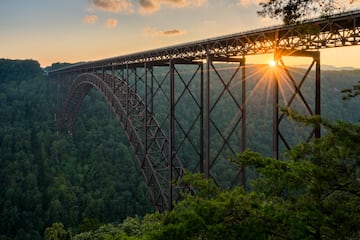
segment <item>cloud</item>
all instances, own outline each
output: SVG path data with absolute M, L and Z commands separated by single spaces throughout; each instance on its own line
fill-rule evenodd
M 173 7 L 199 7 L 205 5 L 207 2 L 207 0 L 159 0 L 165 4 L 168 4 Z
M 160 2 L 157 0 L 139 0 L 140 12 L 140 13 L 147 14 L 152 13 L 159 10 L 160 8 Z
M 197 7 L 204 6 L 207 2 L 207 0 L 139 0 L 139 3 L 140 13 L 147 14 L 160 10 L 160 9 L 162 5 L 166 5 L 173 8 L 195 7 Z
M 106 19 L 104 23 L 106 27 L 111 28 L 115 28 L 117 26 L 118 22 L 118 20 L 113 18 L 110 18 Z
M 162 6 L 167 6 L 173 8 L 195 7 L 199 7 L 205 5 L 209 0 L 137 0 L 138 4 L 134 6 L 134 0 L 88 0 L 92 6 L 88 10 L 95 8 L 103 10 L 103 11 L 119 13 L 119 12 L 130 13 L 135 13 L 135 7 L 138 7 L 137 11 L 142 14 L 150 14 L 157 11 L 161 9 Z
M 247 7 L 251 5 L 257 5 L 261 2 L 263 2 L 263 0 L 238 0 L 240 1 L 236 4 L 239 6 L 243 7 Z
M 98 21 L 98 17 L 95 15 L 86 15 L 88 16 L 84 16 L 83 21 L 83 23 L 88 24 L 94 24 Z
M 185 34 L 185 31 L 177 29 L 174 29 L 162 31 L 155 28 L 148 27 L 143 30 L 145 36 L 155 37 L 168 36 L 174 36 L 181 35 Z
M 163 31 L 163 34 L 166 35 L 170 36 L 170 35 L 174 36 L 172 35 L 180 35 L 184 34 L 184 32 L 180 30 L 176 29 L 172 29 L 172 30 Z
M 91 4 L 95 7 L 105 11 L 112 12 L 117 12 L 115 13 L 121 12 L 133 13 L 133 5 L 131 1 L 127 0 L 89 0 Z

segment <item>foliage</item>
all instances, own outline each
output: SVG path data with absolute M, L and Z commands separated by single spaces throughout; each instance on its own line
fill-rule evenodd
M 347 239 L 355 236 L 359 237 L 360 230 L 358 217 L 360 213 L 358 205 L 360 201 L 360 182 L 357 173 L 360 166 L 360 126 L 339 122 L 335 124 L 325 124 L 332 131 L 328 135 L 312 143 L 299 145 L 289 152 L 287 161 L 280 161 L 269 158 L 264 159 L 258 154 L 246 152 L 239 156 L 239 163 L 255 167 L 260 177 L 254 182 L 253 191 L 258 194 L 264 194 L 271 210 L 270 215 L 266 216 L 266 223 L 274 236 L 282 234 L 291 239 Z
M 278 19 L 278 18 L 282 19 L 285 24 L 290 24 L 309 17 L 309 16 L 320 13 L 321 15 L 326 16 L 344 10 L 349 4 L 353 3 L 353 0 L 285 0 L 287 1 L 279 0 L 267 0 L 260 3 L 260 6 L 263 8 L 257 13 L 263 17 L 269 16 L 267 17 Z
M 71 238 L 71 232 L 69 231 L 65 231 L 62 223 L 53 223 L 51 227 L 46 228 L 45 233 L 45 239 L 48 240 L 70 240 Z
M 156 239 L 165 239 L 169 237 L 173 239 L 324 239 L 349 239 L 360 236 L 360 221 L 358 217 L 360 213 L 360 183 L 357 171 L 360 166 L 360 126 L 339 122 L 333 124 L 325 121 L 325 125 L 332 133 L 314 142 L 299 145 L 289 152 L 285 160 L 277 160 L 270 158 L 263 158 L 260 154 L 248 151 L 241 154 L 234 160 L 237 164 L 254 167 L 259 176 L 253 183 L 253 187 L 251 193 L 244 193 L 243 189 L 225 190 L 215 190 L 219 194 L 187 196 L 185 200 L 176 205 L 173 211 L 164 215 L 163 228 L 156 234 Z M 201 186 L 214 187 L 210 182 L 202 180 Z
M 0 82 L 9 81 L 15 81 L 19 82 L 28 79 L 32 79 L 39 76 L 42 72 L 42 71 L 38 62 L 33 60 L 18 60 L 0 59 Z
M 58 69 L 66 67 L 73 65 L 69 63 L 64 63 L 56 62 L 58 63 L 54 63 L 50 66 L 44 68 L 45 72 L 49 72 L 49 71 Z
M 136 166 L 124 135 L 115 118 L 100 96 L 92 92 L 84 101 L 83 110 L 78 117 L 76 133 L 63 135 L 57 134 L 55 127 L 54 114 L 58 107 L 56 88 L 44 77 L 42 69 L 36 61 L 28 60 L 0 60 L 0 212 L 0 239 L 42 239 L 46 227 L 53 227 L 52 223 L 61 223 L 75 234 L 97 228 L 105 223 L 121 221 L 129 215 L 139 214 L 141 216 L 148 212 L 153 210 L 146 187 Z
M 359 83 L 353 86 L 351 90 L 351 88 L 342 90 L 342 93 L 346 94 L 343 97 L 344 100 L 348 100 L 353 98 L 359 95 L 360 95 L 360 80 Z
M 155 213 L 146 215 L 142 220 L 138 216 L 132 217 L 127 217 L 122 223 L 117 226 L 110 224 L 103 225 L 96 229 L 78 234 L 73 237 L 73 240 L 93 239 L 116 240 L 126 240 L 147 239 L 151 239 L 155 232 L 161 227 L 162 215 L 158 213 Z
M 79 225 L 77 231 L 78 232 L 80 233 L 94 230 L 98 228 L 102 225 L 99 221 L 98 219 L 94 218 L 84 218 L 82 222 Z
M 246 166 L 254 168 L 258 174 L 258 178 L 253 181 L 251 192 L 247 193 L 240 187 L 231 190 L 218 188 L 213 181 L 205 179 L 199 174 L 191 174 L 184 177 L 185 183 L 193 185 L 197 194 L 193 195 L 189 194 L 181 201 L 177 203 L 171 212 L 149 214 L 142 220 L 138 218 L 128 218 L 116 228 L 118 232 L 107 239 L 282 239 L 359 239 L 360 235 L 360 181 L 359 177 L 360 157 L 360 126 L 342 122 L 331 123 L 323 120 L 323 126 L 328 129 L 329 134 L 315 141 L 298 145 L 284 156 L 283 160 L 263 157 L 259 154 L 248 150 L 241 154 L 233 161 L 240 166 Z M 98 231 L 92 231 L 89 236 L 95 237 Z M 314 122 L 310 119 L 308 123 Z
M 188 175 L 182 180 L 192 183 L 196 196 L 186 196 L 184 201 L 178 204 L 172 213 L 142 215 L 153 210 L 147 190 L 130 151 L 125 137 L 111 110 L 96 92 L 92 92 L 85 98 L 76 123 L 76 130 L 71 134 L 58 135 L 55 130 L 54 111 L 59 108 L 56 91 L 58 88 L 45 79 L 38 63 L 32 60 L 21 61 L 8 60 L 0 64 L 0 134 L 0 223 L 0 239 L 42 239 L 48 227 L 48 234 L 58 232 L 72 233 L 74 239 L 102 238 L 107 239 L 149 239 L 166 238 L 169 233 L 175 238 L 188 237 L 213 239 L 220 235 L 228 237 L 261 238 L 266 235 L 269 228 L 265 223 L 271 222 L 270 211 L 265 203 L 266 195 L 256 192 L 245 194 L 242 189 L 222 190 L 211 181 L 205 180 L 199 175 Z M 323 108 L 323 114 L 332 119 L 342 118 L 351 121 L 358 121 L 358 100 L 345 101 L 337 101 L 335 96 L 342 95 L 338 89 L 351 87 L 354 81 L 358 79 L 358 71 L 329 72 L 324 71 L 321 76 L 326 79 L 322 90 L 324 102 L 330 102 L 331 109 Z M 343 123 L 333 125 L 328 125 L 330 131 L 336 131 L 341 135 L 349 137 L 340 140 L 354 147 L 358 136 L 355 130 Z M 268 135 L 258 118 L 248 123 L 249 135 L 260 131 L 263 136 Z M 251 103 L 254 107 L 248 110 L 254 114 L 263 111 L 263 105 L 256 96 Z M 213 173 L 226 177 L 229 165 L 224 160 Z M 249 146 L 258 150 L 266 148 L 266 138 L 255 142 L 249 142 Z M 224 107 L 219 114 L 222 118 L 230 108 L 224 101 Z M 188 162 L 192 161 L 192 154 L 185 153 Z M 347 154 L 346 146 L 336 148 Z M 178 121 L 189 121 L 186 114 Z M 138 214 L 139 217 L 126 218 Z M 353 199 L 345 195 L 344 199 Z M 351 217 L 350 213 L 344 217 Z

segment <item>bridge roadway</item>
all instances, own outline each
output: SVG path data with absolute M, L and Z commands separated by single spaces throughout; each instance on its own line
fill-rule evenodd
M 74 65 L 70 67 L 53 71 L 52 73 L 59 72 L 83 70 L 88 68 L 92 69 L 100 67 L 109 67 L 109 66 L 172 60 L 179 59 L 205 59 L 209 56 L 228 57 L 273 53 L 275 49 L 284 49 L 292 51 L 297 50 L 315 50 L 327 48 L 340 47 L 358 45 L 360 41 L 359 35 L 360 17 L 360 10 L 356 10 L 323 18 L 310 19 L 300 24 L 282 25 L 228 35 L 167 47 L 141 52 Z
M 180 183 L 185 167 L 191 171 L 203 173 L 207 178 L 213 178 L 220 186 L 229 187 L 240 184 L 246 184 L 246 168 L 238 169 L 231 163 L 225 164 L 224 176 L 219 176 L 219 170 L 226 159 L 246 149 L 247 143 L 247 101 L 245 57 L 251 55 L 272 53 L 278 65 L 290 84 L 288 100 L 279 99 L 280 80 L 278 74 L 273 74 L 272 89 L 272 156 L 278 158 L 280 150 L 290 149 L 293 143 L 286 134 L 285 113 L 279 113 L 278 106 L 295 108 L 295 98 L 301 103 L 307 115 L 320 115 L 320 49 L 360 45 L 360 9 L 323 18 L 312 19 L 299 24 L 277 26 L 239 33 L 100 60 L 76 64 L 49 72 L 49 77 L 57 84 L 57 88 L 63 96 L 59 128 L 63 131 L 72 129 L 83 99 L 93 87 L 97 89 L 104 97 L 112 108 L 125 132 L 134 151 L 138 165 L 145 179 L 155 208 L 161 211 L 171 209 L 174 200 L 181 198 L 181 191 L 194 191 L 191 187 Z M 306 57 L 312 60 L 300 80 L 296 80 L 290 69 L 284 63 L 282 56 Z M 305 83 L 310 78 L 315 90 L 313 99 L 309 99 L 302 91 L 302 87 Z M 306 141 L 320 136 L 320 128 L 314 128 L 307 132 Z M 225 77 L 221 69 L 224 63 L 232 63 L 233 73 Z M 229 118 L 218 119 L 228 105 L 235 110 Z M 181 115 L 189 115 L 189 123 L 182 123 Z M 191 158 L 191 163 L 184 166 L 184 158 Z M 225 183 L 221 182 L 224 177 L 232 180 Z M 186 74 L 182 66 L 187 66 Z M 165 112 L 159 101 L 165 106 Z

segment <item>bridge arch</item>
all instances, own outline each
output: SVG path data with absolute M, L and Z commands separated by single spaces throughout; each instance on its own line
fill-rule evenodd
M 77 114 L 79 111 L 84 97 L 94 88 L 101 93 L 117 117 L 126 135 L 135 154 L 136 160 L 139 167 L 144 178 L 154 205 L 157 210 L 162 211 L 171 209 L 173 200 L 180 197 L 178 192 L 182 187 L 173 188 L 174 180 L 179 180 L 182 176 L 184 171 L 181 162 L 174 156 L 169 156 L 169 141 L 151 112 L 149 112 L 140 96 L 122 79 L 113 75 L 90 73 L 84 73 L 77 76 L 72 83 L 64 104 L 59 125 L 60 131 L 70 131 L 73 129 Z

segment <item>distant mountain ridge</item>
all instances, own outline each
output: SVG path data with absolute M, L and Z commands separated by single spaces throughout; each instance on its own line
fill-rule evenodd
M 357 68 L 348 66 L 340 67 L 331 65 L 327 65 L 321 64 L 320 68 L 322 69 L 320 70 L 333 71 L 351 71 L 360 70 L 360 68 Z M 300 68 L 307 68 L 310 66 L 308 65 L 293 65 L 293 67 Z

